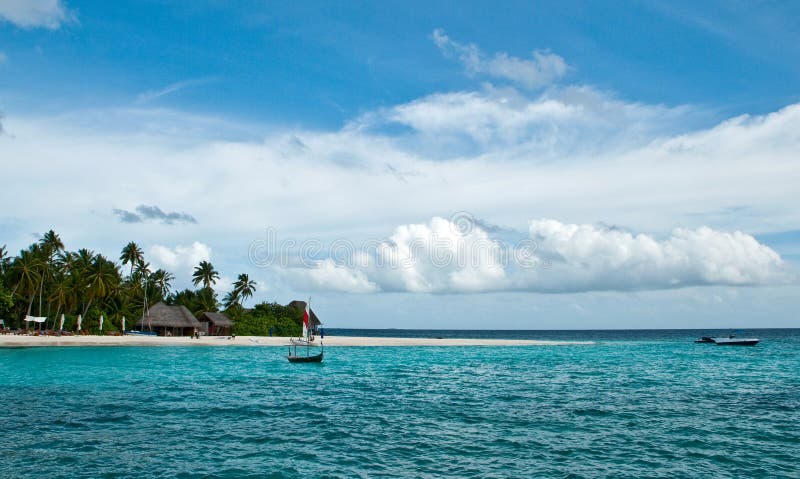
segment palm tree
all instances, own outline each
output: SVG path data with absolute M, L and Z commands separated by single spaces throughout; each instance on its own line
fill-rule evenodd
M 226 295 L 223 299 L 223 305 L 226 310 L 230 309 L 234 307 L 238 307 L 240 299 L 238 294 L 235 289 L 226 294 Z
M 136 263 L 135 269 L 132 269 L 131 277 L 131 281 L 135 288 L 132 292 L 136 292 L 140 287 L 143 293 L 142 300 L 142 315 L 144 316 L 147 312 L 149 307 L 148 294 L 148 289 L 150 286 L 151 275 L 150 264 L 142 260 L 141 260 Z
M 169 293 L 171 286 L 171 281 L 175 279 L 174 275 L 162 269 L 157 269 L 151 276 L 151 280 L 153 284 L 156 288 L 162 299 L 166 297 Z
M 9 265 L 10 261 L 8 254 L 6 245 L 3 245 L 0 249 L 0 277 L 4 276 L 6 267 Z
M 116 266 L 113 262 L 98 254 L 94 259 L 86 275 L 88 303 L 84 307 L 83 314 L 85 315 L 94 300 L 100 300 L 104 299 L 114 292 L 121 281 L 119 273 Z
M 60 237 L 51 229 L 43 235 L 39 242 L 42 254 L 45 260 L 42 269 L 42 273 L 40 278 L 39 291 L 39 313 L 40 317 L 42 313 L 42 295 L 44 287 L 44 282 L 46 277 L 51 277 L 54 269 L 53 260 L 55 255 L 64 249 L 64 245 Z
M 11 265 L 10 270 L 12 280 L 16 283 L 12 291 L 12 295 L 16 293 L 30 296 L 27 314 L 30 315 L 33 301 L 40 280 L 42 263 L 41 259 L 37 253 L 38 248 L 35 245 L 27 250 L 22 250 L 19 256 L 15 259 Z
M 200 307 L 200 311 L 193 311 L 194 315 L 204 311 L 218 311 L 217 300 L 216 295 L 210 287 L 202 288 L 197 295 L 198 304 Z
M 253 296 L 253 295 L 256 290 L 256 281 L 250 280 L 248 274 L 243 273 L 238 276 L 237 280 L 233 284 L 234 289 L 233 290 L 236 294 L 237 297 L 241 298 L 241 300 L 245 300 Z
M 87 249 L 83 248 L 71 254 L 71 261 L 72 266 L 70 270 L 73 278 L 73 286 L 77 302 L 82 305 L 84 309 L 88 309 L 87 302 L 90 300 L 87 294 L 88 290 L 88 276 L 95 258 L 95 253 Z
M 130 264 L 130 274 L 132 277 L 135 266 L 144 261 L 144 257 L 142 251 L 135 242 L 131 241 L 123 248 L 119 259 L 122 263 L 122 265 Z
M 43 235 L 39 243 L 46 255 L 51 258 L 57 253 L 64 250 L 64 245 L 61 239 L 58 234 L 51 229 Z
M 55 329 L 57 318 L 63 305 L 65 311 L 70 311 L 75 302 L 75 290 L 72 284 L 70 277 L 62 274 L 59 274 L 55 281 L 50 297 L 48 299 L 51 301 L 56 301 L 57 305 L 52 327 Z
M 211 284 L 216 284 L 216 280 L 220 277 L 218 273 L 210 262 L 204 260 L 199 263 L 198 267 L 195 268 L 193 275 L 193 284 L 196 286 L 202 282 L 205 288 L 211 288 Z

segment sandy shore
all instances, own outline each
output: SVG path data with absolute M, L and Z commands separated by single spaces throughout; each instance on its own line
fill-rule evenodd
M 230 340 L 225 337 L 203 337 L 196 339 L 185 337 L 116 336 L 66 336 L 58 337 L 46 336 L 0 335 L 0 347 L 86 346 L 234 346 L 247 347 L 270 346 L 275 347 L 289 345 L 289 337 L 259 337 L 237 336 L 235 340 Z M 325 347 L 352 346 L 542 346 L 588 344 L 593 342 L 568 341 L 473 339 L 395 338 L 330 336 L 324 339 Z

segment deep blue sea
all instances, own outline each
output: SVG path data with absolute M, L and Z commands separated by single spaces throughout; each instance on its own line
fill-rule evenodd
M 693 344 L 691 339 L 714 331 L 556 331 L 495 332 L 330 330 L 326 334 L 445 337 L 491 337 L 594 340 L 594 345 L 514 347 L 402 347 L 327 348 L 324 364 L 293 365 L 284 360 L 285 349 L 268 347 L 44 348 L 0 349 L 0 477 L 343 477 L 554 478 L 800 477 L 800 330 L 748 330 L 740 335 L 761 337 L 763 343 L 751 348 Z

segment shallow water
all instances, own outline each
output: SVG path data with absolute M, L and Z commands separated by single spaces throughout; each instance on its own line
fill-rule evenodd
M 800 477 L 800 334 L 795 330 L 757 334 L 769 339 L 754 348 L 695 345 L 682 336 L 601 341 L 592 346 L 399 348 L 329 348 L 323 365 L 289 365 L 283 348 L 37 348 L 0 350 L 0 477 L 654 477 Z

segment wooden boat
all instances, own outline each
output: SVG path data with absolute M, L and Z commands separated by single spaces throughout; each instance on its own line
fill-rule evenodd
M 291 354 L 287 356 L 288 361 L 292 363 L 321 363 L 323 360 L 324 352 L 320 352 L 319 354 L 308 356 L 296 355 L 296 350 L 294 355 Z
M 309 326 L 310 308 L 310 297 L 304 312 L 303 317 L 302 334 L 301 338 L 293 338 L 289 347 L 289 353 L 287 356 L 287 360 L 292 363 L 322 363 L 324 355 L 324 348 L 321 339 L 319 345 L 321 349 L 318 354 L 311 354 L 311 347 L 317 346 L 313 343 L 314 339 L 310 334 Z M 305 349 L 305 355 L 298 354 L 297 350 L 298 346 Z

